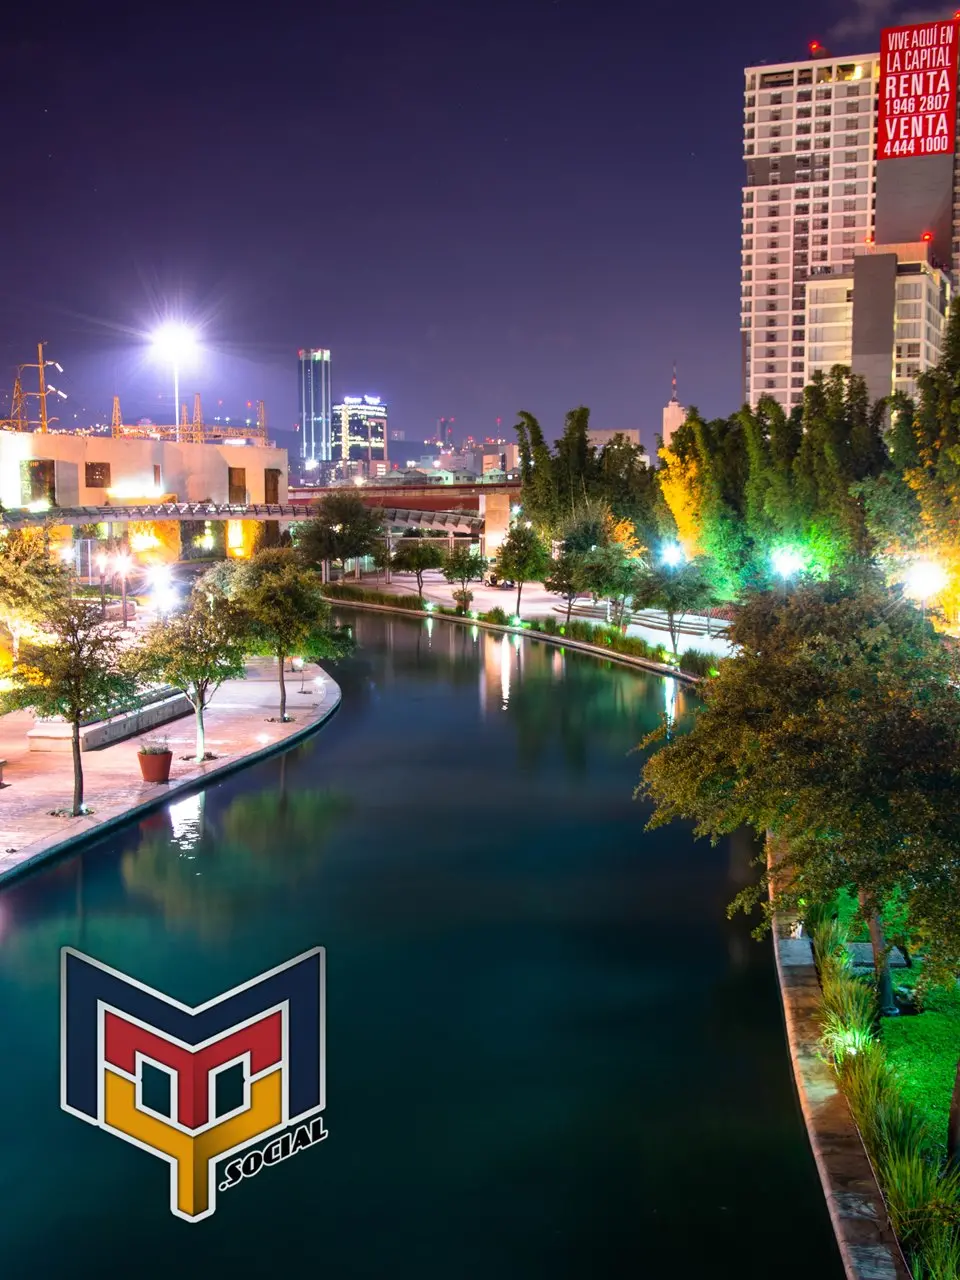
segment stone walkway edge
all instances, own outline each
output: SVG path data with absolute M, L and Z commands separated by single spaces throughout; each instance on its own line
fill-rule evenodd
M 42 862 L 74 852 L 90 841 L 98 838 L 133 818 L 147 813 L 169 802 L 171 798 L 201 789 L 212 780 L 219 780 L 229 774 L 289 748 L 321 727 L 339 707 L 342 694 L 339 686 L 325 670 L 323 700 L 306 723 L 291 724 L 290 732 L 265 746 L 235 755 L 221 762 L 208 762 L 169 783 L 153 785 L 142 802 L 90 817 L 82 830 L 63 837 L 55 836 L 43 838 L 23 847 L 12 865 L 0 866 L 0 886 L 29 871 Z
M 604 658 L 622 665 L 650 671 L 663 676 L 668 676 L 690 684 L 700 684 L 700 677 L 679 670 L 668 665 L 633 655 L 623 654 L 595 645 L 530 629 L 490 623 L 482 620 L 456 616 L 435 611 L 415 610 L 407 608 L 351 600 L 327 595 L 327 600 L 331 605 L 415 618 L 431 619 L 460 625 L 473 626 L 500 634 L 517 635 L 525 638 L 579 651 L 598 658 Z
M 787 915 L 773 917 L 773 940 L 779 986 L 794 1077 L 804 1120 L 845 1271 L 848 1280 L 910 1280 L 911 1275 L 889 1222 L 883 1197 L 846 1099 L 838 1085 L 832 1068 L 822 1057 L 819 1049 L 821 992 L 810 939 L 791 937 L 796 921 Z

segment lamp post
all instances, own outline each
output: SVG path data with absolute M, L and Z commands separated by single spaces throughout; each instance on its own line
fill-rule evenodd
M 681 545 L 677 543 L 669 543 L 664 545 L 661 551 L 661 558 L 664 564 L 671 568 L 677 568 L 686 558 L 685 553 Z
M 107 564 L 107 556 L 102 552 L 96 556 L 96 563 L 99 575 L 100 591 L 101 615 L 102 619 L 106 618 L 105 590 L 105 575 Z
M 804 563 L 802 555 L 794 549 L 789 547 L 782 547 L 774 550 L 771 555 L 771 561 L 774 572 L 781 578 L 783 599 L 786 600 L 786 587 L 788 579 L 802 570 Z
M 911 566 L 908 572 L 906 582 L 908 594 L 920 600 L 922 616 L 925 620 L 928 599 L 941 593 L 947 584 L 948 577 L 941 565 L 931 561 L 918 561 Z
M 131 563 L 131 557 L 123 552 L 115 556 L 115 569 L 121 581 L 122 615 L 122 624 L 125 629 L 128 625 L 127 612 L 127 576 Z
M 194 330 L 181 323 L 171 322 L 165 324 L 155 331 L 151 338 L 152 347 L 157 357 L 172 365 L 174 389 L 174 421 L 176 429 L 176 440 L 180 442 L 180 407 L 179 376 L 181 365 L 186 358 L 193 353 L 197 345 L 197 336 Z

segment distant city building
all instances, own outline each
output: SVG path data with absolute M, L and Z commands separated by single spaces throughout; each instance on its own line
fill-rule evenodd
M 302 349 L 298 352 L 299 364 L 299 402 L 301 441 L 301 457 L 307 469 L 316 468 L 316 464 L 331 461 L 331 352 L 326 349 Z
M 388 462 L 388 407 L 378 396 L 347 396 L 332 409 L 331 450 L 333 458 L 342 466 L 348 463 L 359 463 L 364 465 L 367 474 L 375 474 L 374 464 Z
M 453 435 L 455 418 L 442 417 L 438 420 L 437 439 L 443 448 L 453 448 Z
M 589 429 L 588 434 L 588 440 L 590 444 L 599 450 L 609 443 L 618 435 L 625 437 L 630 443 L 636 446 L 640 447 L 640 433 L 638 428 L 621 428 L 619 429 Z
M 663 410 L 661 432 L 662 441 L 665 448 L 669 448 L 674 433 L 686 421 L 687 409 L 680 404 L 678 399 L 676 366 L 674 366 L 671 388 L 671 397 Z
M 391 442 L 405 442 L 405 430 L 394 428 L 389 428 L 388 437 Z

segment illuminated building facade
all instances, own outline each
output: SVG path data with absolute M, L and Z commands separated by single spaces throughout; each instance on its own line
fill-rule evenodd
M 301 457 L 306 468 L 311 469 L 324 462 L 330 462 L 331 456 L 331 352 L 326 349 L 302 349 L 298 352 L 299 398 L 299 422 L 301 434 Z
M 365 396 L 347 396 L 333 408 L 331 438 L 332 459 L 344 470 L 353 469 L 348 464 L 358 464 L 360 469 L 368 474 L 375 474 L 382 469 L 376 465 L 388 463 L 388 407 L 379 397 Z
M 763 395 L 773 397 L 788 411 L 803 403 L 803 390 L 812 373 L 842 363 L 865 378 L 873 400 L 897 391 L 914 392 L 916 375 L 938 359 L 944 320 L 956 278 L 951 276 L 960 255 L 960 222 L 955 173 L 958 23 L 952 19 L 884 29 L 879 52 L 833 58 L 816 43 L 805 61 L 749 67 L 745 69 L 743 147 L 746 174 L 742 207 L 741 326 L 743 398 L 754 406 Z

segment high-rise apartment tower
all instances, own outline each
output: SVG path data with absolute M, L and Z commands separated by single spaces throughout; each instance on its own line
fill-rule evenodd
M 746 172 L 742 208 L 741 324 L 743 399 L 753 405 L 766 394 L 789 410 L 802 403 L 803 389 L 813 373 L 842 363 L 865 377 L 873 399 L 898 391 L 915 394 L 917 373 L 937 361 L 960 248 L 956 170 L 958 21 L 945 19 L 883 30 L 879 52 L 831 57 L 816 43 L 806 60 L 745 68 L 744 159 Z

